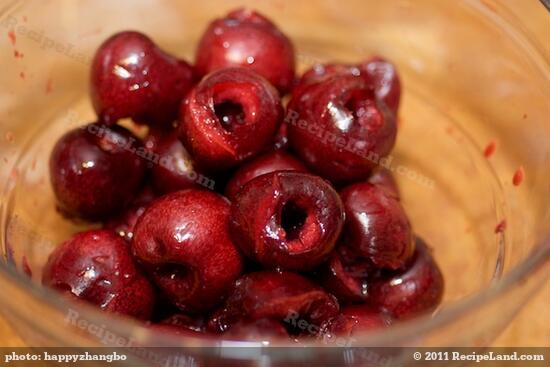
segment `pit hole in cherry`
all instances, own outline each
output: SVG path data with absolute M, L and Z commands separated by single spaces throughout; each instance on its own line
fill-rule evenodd
M 283 205 L 281 212 L 281 228 L 285 231 L 287 240 L 294 240 L 298 238 L 307 218 L 307 212 L 300 206 L 294 201 L 290 200 Z
M 214 105 L 214 112 L 220 123 L 223 128 L 228 131 L 233 131 L 236 126 L 245 124 L 245 116 L 243 108 L 241 104 L 230 101 L 223 101 Z

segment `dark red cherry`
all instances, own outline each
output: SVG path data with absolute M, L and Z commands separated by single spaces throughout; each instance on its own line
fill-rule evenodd
M 89 124 L 82 128 L 72 130 L 61 137 L 54 147 L 50 159 L 50 178 L 57 201 L 58 207 L 66 214 L 92 220 L 102 220 L 120 211 L 132 201 L 141 188 L 145 173 L 145 164 L 138 154 L 143 148 L 137 138 L 124 128 L 119 126 L 108 127 L 97 124 Z
M 132 118 L 138 122 L 158 126 L 169 126 L 176 120 L 180 103 L 192 86 L 195 79 L 192 67 L 187 63 L 164 52 L 150 39 L 146 35 L 132 31 L 125 31 L 113 35 L 102 44 L 96 52 L 91 66 L 91 96 L 94 108 L 101 120 L 107 123 L 113 123 L 122 118 Z
M 289 144 L 288 139 L 288 129 L 287 124 L 283 122 L 280 126 L 278 131 L 269 150 L 283 151 L 288 149 Z
M 338 314 L 338 304 L 335 298 L 308 280 L 296 274 L 288 272 L 263 271 L 246 274 L 237 281 L 231 294 L 226 301 L 225 306 L 215 312 L 211 317 L 208 323 L 208 329 L 215 332 L 223 332 L 242 321 L 252 321 L 266 318 L 279 321 L 289 328 L 301 320 L 320 326 L 325 321 Z
M 376 56 L 359 65 L 359 67 L 362 71 L 371 81 L 375 89 L 375 92 L 378 98 L 382 100 L 390 110 L 397 114 L 400 100 L 401 90 L 401 85 L 399 76 L 395 67 L 393 64 L 381 57 Z
M 152 189 L 147 185 L 127 209 L 120 214 L 106 221 L 104 227 L 113 231 L 130 242 L 133 237 L 133 233 L 135 225 L 140 216 L 142 215 L 145 210 L 156 197 Z
M 184 143 L 199 165 L 203 166 L 211 171 L 215 171 L 230 168 L 259 153 L 273 140 L 281 121 L 282 115 L 282 107 L 277 91 L 263 78 L 257 74 L 247 69 L 232 68 L 220 70 L 209 75 L 198 84 L 191 92 L 182 106 L 181 117 L 180 133 Z
M 229 226 L 230 205 L 226 198 L 207 190 L 187 189 L 164 196 L 152 203 L 139 219 L 135 227 L 132 245 L 133 253 L 150 273 L 153 280 L 173 303 L 184 312 L 196 313 L 206 311 L 217 305 L 230 290 L 230 286 L 240 276 L 243 265 L 242 260 L 230 237 Z
M 432 311 L 438 306 L 442 299 L 444 288 L 443 276 L 428 247 L 421 239 L 417 239 L 415 253 L 408 263 L 405 269 L 394 271 L 383 271 L 381 275 L 370 280 L 369 302 L 376 307 L 385 309 L 398 319 L 408 319 Z
M 372 262 L 368 259 L 357 255 L 344 244 L 339 244 L 337 248 L 333 251 L 329 260 L 322 268 L 320 274 L 320 281 L 325 289 L 336 296 L 340 302 L 363 302 L 367 299 L 368 293 L 368 277 L 376 272 L 376 268 Z
M 391 317 L 384 311 L 377 310 L 367 305 L 353 305 L 343 308 L 341 314 L 333 318 L 324 324 L 322 328 L 322 333 L 325 334 L 325 338 L 342 337 L 351 337 L 360 335 L 362 333 L 381 329 L 389 327 L 391 325 L 392 321 Z
M 289 171 L 280 171 L 262 175 L 250 181 L 239 191 L 232 204 L 231 232 L 235 242 L 248 257 L 267 267 L 303 271 L 313 268 L 327 259 L 340 234 L 344 219 L 342 204 L 337 194 L 329 183 L 314 175 Z
M 251 180 L 261 175 L 278 171 L 288 171 L 307 172 L 307 170 L 303 164 L 289 154 L 282 152 L 277 151 L 265 154 L 241 166 L 233 176 L 225 188 L 225 194 L 230 200 L 234 199 L 236 195 L 245 184 Z
M 240 67 L 252 70 L 263 76 L 283 93 L 289 90 L 294 80 L 295 58 L 293 46 L 289 39 L 268 19 L 256 12 L 244 9 L 240 9 L 229 13 L 225 18 L 215 20 L 211 23 L 201 39 L 197 50 L 196 63 L 196 68 L 199 74 L 204 75 L 216 70 L 228 67 Z
M 306 86 L 325 80 L 338 75 L 342 76 L 349 75 L 362 77 L 374 90 L 377 98 L 384 102 L 387 107 L 396 115 L 398 110 L 400 98 L 401 90 L 400 80 L 394 65 L 381 57 L 376 56 L 358 65 L 344 64 L 317 64 L 303 74 L 293 91 L 293 95 L 300 94 Z
M 389 194 L 394 196 L 398 200 L 400 200 L 400 195 L 399 188 L 395 179 L 391 172 L 387 169 L 382 167 L 377 167 L 372 173 L 368 180 L 369 183 L 379 186 L 387 190 Z
M 323 81 L 309 85 L 300 93 L 294 94 L 289 104 L 285 121 L 288 125 L 288 136 L 291 147 L 304 162 L 314 171 L 333 182 L 338 184 L 367 179 L 371 172 L 391 151 L 395 142 L 397 127 L 394 116 L 384 104 L 379 102 L 368 82 L 363 78 L 355 76 L 336 75 Z
M 151 314 L 155 299 L 153 287 L 149 282 L 137 269 L 130 254 L 128 246 L 125 241 L 113 232 L 106 230 L 89 230 L 75 235 L 55 249 L 45 265 L 42 280 L 43 284 L 80 299 L 96 305 L 109 312 L 131 316 L 142 319 L 148 319 Z
M 411 256 L 414 248 L 413 236 L 410 224 L 404 209 L 394 195 L 381 186 L 365 183 L 358 183 L 347 187 L 340 193 L 346 212 L 346 220 L 344 232 L 346 244 L 358 254 L 367 257 L 378 267 L 395 269 L 403 267 Z
M 203 187 L 213 190 L 215 186 L 215 180 L 201 173 L 193 159 L 180 140 L 176 133 L 166 133 L 153 137 L 149 137 L 150 149 L 153 159 L 151 173 L 152 183 L 157 193 L 163 194 L 194 187 Z

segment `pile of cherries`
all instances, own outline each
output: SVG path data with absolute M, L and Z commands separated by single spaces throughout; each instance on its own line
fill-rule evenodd
M 68 132 L 56 143 L 50 159 L 51 181 L 60 211 L 68 217 L 103 222 L 103 228 L 81 232 L 64 242 L 51 254 L 43 272 L 43 283 L 77 300 L 84 300 L 110 312 L 145 320 L 149 327 L 176 334 L 237 339 L 348 337 L 433 311 L 442 299 L 443 279 L 427 245 L 414 235 L 391 173 L 376 165 L 394 146 L 397 130 L 396 118 L 400 96 L 400 81 L 392 64 L 378 57 L 357 65 L 339 64 L 317 65 L 296 79 L 294 47 L 288 38 L 268 19 L 254 11 L 236 10 L 210 24 L 199 43 L 194 66 L 164 52 L 142 33 L 128 31 L 113 35 L 97 49 L 91 71 L 91 97 L 98 121 Z M 118 123 L 124 118 L 134 121 L 128 129 Z

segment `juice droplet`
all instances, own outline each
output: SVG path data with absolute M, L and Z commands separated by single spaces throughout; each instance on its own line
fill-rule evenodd
M 492 140 L 494 141 L 489 142 L 485 148 L 484 151 L 484 156 L 487 158 L 489 158 L 495 153 L 497 145 L 496 141 Z
M 51 93 L 53 90 L 53 82 L 51 78 L 49 78 L 46 83 L 45 92 L 47 94 Z
M 14 50 L 14 56 L 16 59 L 19 58 L 23 58 L 24 56 L 25 55 L 17 50 Z
M 495 228 L 494 232 L 497 234 L 499 233 L 503 233 L 506 229 L 507 225 L 507 223 L 505 219 L 503 219 L 500 223 L 499 222 Z
M 525 174 L 522 166 L 520 166 L 515 172 L 513 176 L 512 182 L 514 186 L 518 186 L 523 182 Z
M 9 131 L 5 133 L 5 140 L 10 143 L 14 141 L 14 136 L 13 132 Z
M 24 72 L 20 72 L 19 77 L 20 75 L 20 78 L 24 80 L 25 78 L 26 77 Z
M 32 278 L 32 271 L 28 263 L 28 261 L 25 255 L 23 255 L 22 260 L 22 268 L 24 273 L 30 278 Z
M 16 36 L 13 30 L 12 30 L 8 32 L 8 37 L 12 45 L 15 46 L 16 42 Z

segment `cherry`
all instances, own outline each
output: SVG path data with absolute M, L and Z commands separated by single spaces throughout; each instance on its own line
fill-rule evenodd
M 302 92 L 295 94 L 289 103 L 285 121 L 288 125 L 288 136 L 291 147 L 304 162 L 314 171 L 333 182 L 338 184 L 367 179 L 370 173 L 393 148 L 397 131 L 397 127 L 394 116 L 385 105 L 376 98 L 370 85 L 361 77 L 350 75 L 335 75 L 320 82 L 305 86 Z
M 392 318 L 388 314 L 383 311 L 378 311 L 367 305 L 353 305 L 343 308 L 341 314 L 331 319 L 324 324 L 320 332 L 329 340 L 333 336 L 348 337 L 357 336 L 357 334 L 385 328 L 390 326 L 392 322 Z
M 308 280 L 296 274 L 288 272 L 263 271 L 246 274 L 237 280 L 231 294 L 226 301 L 225 306 L 215 312 L 208 321 L 208 330 L 215 332 L 223 332 L 242 321 L 253 321 L 267 318 L 273 320 L 279 321 L 290 328 L 300 320 L 304 320 L 319 327 L 323 322 L 338 314 L 338 304 L 335 298 Z
M 383 101 L 390 110 L 397 114 L 400 100 L 401 88 L 400 78 L 394 65 L 381 57 L 376 56 L 359 65 L 374 86 L 377 97 Z
M 333 251 L 329 260 L 322 268 L 320 281 L 324 288 L 336 296 L 340 302 L 346 303 L 353 302 L 365 302 L 368 295 L 368 277 L 376 272 L 376 267 L 369 259 L 356 255 L 350 248 L 344 244 L 339 244 L 337 248 Z
M 90 124 L 84 127 L 72 130 L 61 137 L 53 148 L 50 159 L 50 178 L 57 201 L 58 206 L 65 214 L 92 220 L 101 220 L 113 215 L 123 209 L 134 198 L 141 188 L 145 172 L 145 163 L 137 153 L 143 148 L 137 139 L 125 128 L 118 126 L 107 127 L 99 124 Z
M 438 306 L 442 299 L 444 288 L 443 276 L 428 247 L 421 239 L 417 239 L 415 253 L 408 263 L 405 269 L 393 271 L 383 271 L 381 275 L 370 280 L 369 302 L 377 308 L 382 308 L 388 311 L 397 319 L 408 319 L 432 311 Z
M 236 195 L 245 184 L 255 178 L 264 174 L 279 171 L 291 171 L 306 172 L 307 170 L 302 163 L 288 154 L 280 151 L 277 151 L 265 154 L 241 166 L 236 172 L 225 188 L 225 194 L 230 200 L 234 199 Z
M 151 314 L 155 300 L 154 289 L 147 279 L 137 269 L 132 259 L 128 246 L 124 240 L 111 231 L 105 230 L 91 230 L 78 233 L 57 247 L 49 257 L 44 269 L 42 281 L 44 285 L 54 288 L 77 299 L 83 300 L 96 305 L 106 311 L 135 317 L 141 319 L 148 319 Z
M 113 35 L 102 44 L 96 52 L 91 67 L 91 96 L 94 108 L 101 121 L 108 123 L 113 123 L 122 118 L 133 118 L 136 122 L 145 123 L 155 126 L 170 126 L 177 117 L 180 103 L 192 86 L 195 79 L 193 69 L 187 62 L 178 59 L 164 52 L 147 36 L 138 32 L 130 31 L 125 31 Z
M 395 269 L 403 267 L 412 254 L 414 241 L 410 223 L 404 210 L 394 195 L 381 186 L 368 183 L 359 183 L 346 187 L 340 194 L 346 211 L 346 220 L 344 232 L 347 245 L 360 255 L 367 257 L 378 267 Z
M 288 138 L 288 129 L 287 124 L 283 122 L 280 126 L 278 131 L 277 132 L 273 141 L 273 145 L 271 146 L 271 150 L 287 150 L 289 145 Z
M 145 210 L 156 197 L 152 189 L 147 185 L 126 210 L 120 214 L 112 218 L 105 222 L 104 228 L 112 230 L 120 236 L 130 242 L 133 237 L 133 233 L 135 225 L 140 216 L 142 215 Z
M 289 171 L 280 171 L 262 175 L 250 181 L 239 191 L 232 204 L 231 234 L 236 243 L 248 257 L 267 267 L 301 271 L 311 269 L 326 260 L 329 256 L 340 234 L 344 219 L 342 204 L 336 192 L 327 182 L 318 177 L 309 174 Z
M 294 80 L 295 58 L 293 46 L 289 39 L 267 18 L 256 12 L 244 9 L 240 9 L 231 12 L 224 18 L 215 20 L 211 23 L 201 39 L 197 50 L 196 67 L 199 74 L 204 75 L 216 70 L 228 67 L 241 67 L 253 70 L 264 77 L 283 93 L 289 90 Z
M 187 189 L 164 196 L 152 203 L 139 219 L 135 227 L 132 245 L 133 253 L 150 273 L 153 280 L 176 306 L 184 312 L 195 313 L 205 311 L 217 305 L 229 290 L 230 285 L 240 276 L 243 266 L 241 258 L 229 235 L 229 224 L 230 204 L 224 197 L 206 190 Z
M 180 133 L 184 143 L 198 163 L 210 171 L 228 169 L 261 152 L 264 147 L 272 141 L 276 133 L 282 118 L 282 106 L 276 90 L 264 79 L 257 74 L 247 69 L 231 68 L 217 71 L 207 76 L 191 91 L 181 108 L 181 118 Z
M 342 64 L 319 64 L 305 72 L 295 87 L 293 93 L 295 95 L 301 93 L 307 85 L 320 82 L 333 76 L 342 76 L 346 75 L 359 76 L 365 79 L 374 90 L 377 98 L 384 102 L 389 109 L 396 115 L 398 110 L 400 100 L 401 88 L 400 80 L 394 65 L 380 57 L 376 56 L 358 65 Z
M 385 189 L 389 194 L 393 196 L 398 200 L 400 200 L 400 195 L 399 188 L 395 179 L 391 172 L 387 169 L 382 167 L 377 167 L 368 179 L 368 183 L 379 186 Z
M 202 174 L 191 156 L 179 139 L 177 133 L 157 133 L 155 137 L 149 136 L 148 145 L 154 159 L 151 171 L 152 184 L 158 194 L 164 194 L 188 188 L 197 187 L 202 186 L 213 190 L 215 185 L 215 181 L 207 176 Z

